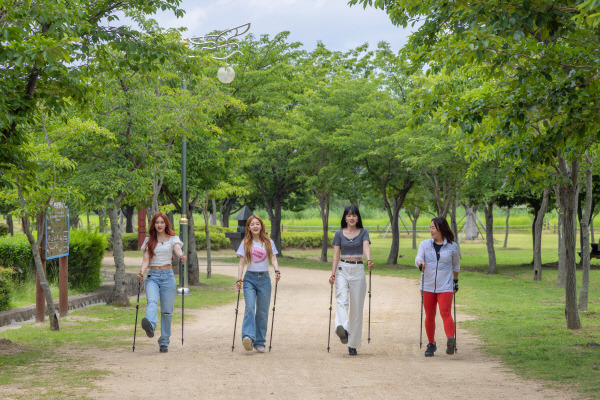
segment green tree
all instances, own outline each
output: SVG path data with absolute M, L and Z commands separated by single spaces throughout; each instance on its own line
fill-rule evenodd
M 347 125 L 338 131 L 338 143 L 344 147 L 344 153 L 363 168 L 362 177 L 369 188 L 382 196 L 383 204 L 388 216 L 392 232 L 392 243 L 387 263 L 396 265 L 399 253 L 399 214 L 406 195 L 415 182 L 415 176 L 410 165 L 406 162 L 407 156 L 417 150 L 411 146 L 415 143 L 409 139 L 417 135 L 407 125 L 410 114 L 408 107 L 400 102 L 392 98 L 388 94 L 377 89 L 377 83 L 366 83 L 371 86 L 370 93 L 368 100 L 361 104 L 351 116 Z
M 393 22 L 403 26 L 423 16 L 424 21 L 409 40 L 408 51 L 416 69 L 427 63 L 432 73 L 445 69 L 452 71 L 461 68 L 476 68 L 489 88 L 467 98 L 447 99 L 434 92 L 424 101 L 422 109 L 432 113 L 441 106 L 444 110 L 445 121 L 477 136 L 476 128 L 488 115 L 497 118 L 498 125 L 495 136 L 481 136 L 477 138 L 493 146 L 501 138 L 510 138 L 504 152 L 525 160 L 521 168 L 530 168 L 538 163 L 553 167 L 556 171 L 560 204 L 564 212 L 565 263 L 566 271 L 566 312 L 568 329 L 577 329 L 581 326 L 576 305 L 577 297 L 575 266 L 576 235 L 574 225 L 581 159 L 585 151 L 596 138 L 599 115 L 595 110 L 599 95 L 597 81 L 598 68 L 595 61 L 600 54 L 599 38 L 593 26 L 583 25 L 582 19 L 590 23 L 595 2 L 581 4 L 577 0 L 560 4 L 547 0 L 523 2 L 517 1 L 491 1 L 474 4 L 463 0 L 453 2 L 388 0 L 374 2 L 370 0 L 350 0 L 350 4 L 374 5 L 386 10 Z M 578 5 L 585 9 L 582 14 Z
M 180 0 L 160 0 L 106 1 L 94 2 L 75 0 L 71 1 L 20 2 L 6 1 L 0 2 L 0 36 L 4 39 L 0 44 L 0 65 L 3 71 L 0 77 L 0 124 L 0 184 L 4 185 L 8 182 L 3 172 L 13 164 L 25 173 L 34 167 L 29 160 L 33 155 L 27 152 L 31 148 L 21 145 L 25 139 L 27 126 L 41 104 L 51 113 L 59 113 L 69 106 L 70 101 L 85 101 L 87 93 L 94 87 L 96 81 L 90 71 L 91 60 L 95 63 L 111 63 L 111 58 L 105 56 L 108 49 L 127 52 L 131 57 L 120 60 L 119 67 L 136 70 L 140 67 L 133 59 L 156 59 L 164 56 L 157 47 L 164 39 L 158 34 L 151 41 L 141 41 L 142 32 L 129 26 L 111 27 L 106 22 L 118 20 L 118 16 L 124 13 L 135 18 L 143 13 L 151 14 L 159 10 L 171 10 L 178 16 L 183 16 L 183 11 L 177 8 Z

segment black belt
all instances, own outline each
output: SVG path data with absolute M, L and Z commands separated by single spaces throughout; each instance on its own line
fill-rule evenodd
M 343 259 L 340 259 L 340 261 L 345 263 L 352 264 L 363 264 L 363 261 L 347 261 Z

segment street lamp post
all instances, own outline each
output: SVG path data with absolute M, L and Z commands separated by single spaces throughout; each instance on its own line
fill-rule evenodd
M 237 27 L 225 30 L 217 34 L 195 37 L 184 39 L 184 43 L 198 47 L 203 51 L 226 50 L 227 55 L 223 57 L 213 57 L 214 59 L 225 61 L 236 54 L 243 54 L 239 49 L 239 44 L 231 39 L 233 39 L 247 33 L 250 28 L 250 23 L 248 23 Z M 182 194 L 181 207 L 180 230 L 180 238 L 184 244 L 184 249 L 188 239 L 187 198 L 187 141 L 185 133 L 182 140 Z M 180 261 L 179 270 L 180 274 L 178 294 L 185 295 L 189 295 L 188 282 L 188 264 Z M 236 75 L 231 65 L 219 69 L 217 76 L 220 82 L 227 84 L 231 83 Z M 183 84 L 183 89 L 187 91 L 187 83 L 184 77 Z M 194 56 L 189 56 L 189 58 L 194 58 Z

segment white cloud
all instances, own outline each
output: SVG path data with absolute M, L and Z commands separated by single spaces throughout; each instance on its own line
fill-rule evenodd
M 406 42 L 410 31 L 394 26 L 384 11 L 368 7 L 364 9 L 360 6 L 349 7 L 346 0 L 183 0 L 181 6 L 186 12 L 185 17 L 178 19 L 168 13 L 162 13 L 155 16 L 162 27 L 179 27 L 184 26 L 188 28 L 186 36 L 200 36 L 215 30 L 222 30 L 251 22 L 251 32 L 256 36 L 263 34 L 273 35 L 285 30 L 290 31 L 290 40 L 302 42 L 307 49 L 313 49 L 319 40 L 332 50 L 347 50 L 367 42 L 374 47 L 381 40 L 389 42 L 394 50 L 399 50 Z

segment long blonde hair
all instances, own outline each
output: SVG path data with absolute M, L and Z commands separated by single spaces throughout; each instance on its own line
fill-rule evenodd
M 267 257 L 270 263 L 273 252 L 270 238 L 267 235 L 265 226 L 261 218 L 255 215 L 251 215 L 248 219 L 246 223 L 246 234 L 244 240 L 244 248 L 246 261 L 250 264 L 252 260 L 251 255 L 252 250 L 253 246 L 253 235 L 250 229 L 250 224 L 255 218 L 259 221 L 261 225 L 261 229 L 259 233 L 259 237 L 265 247 L 267 253 Z

